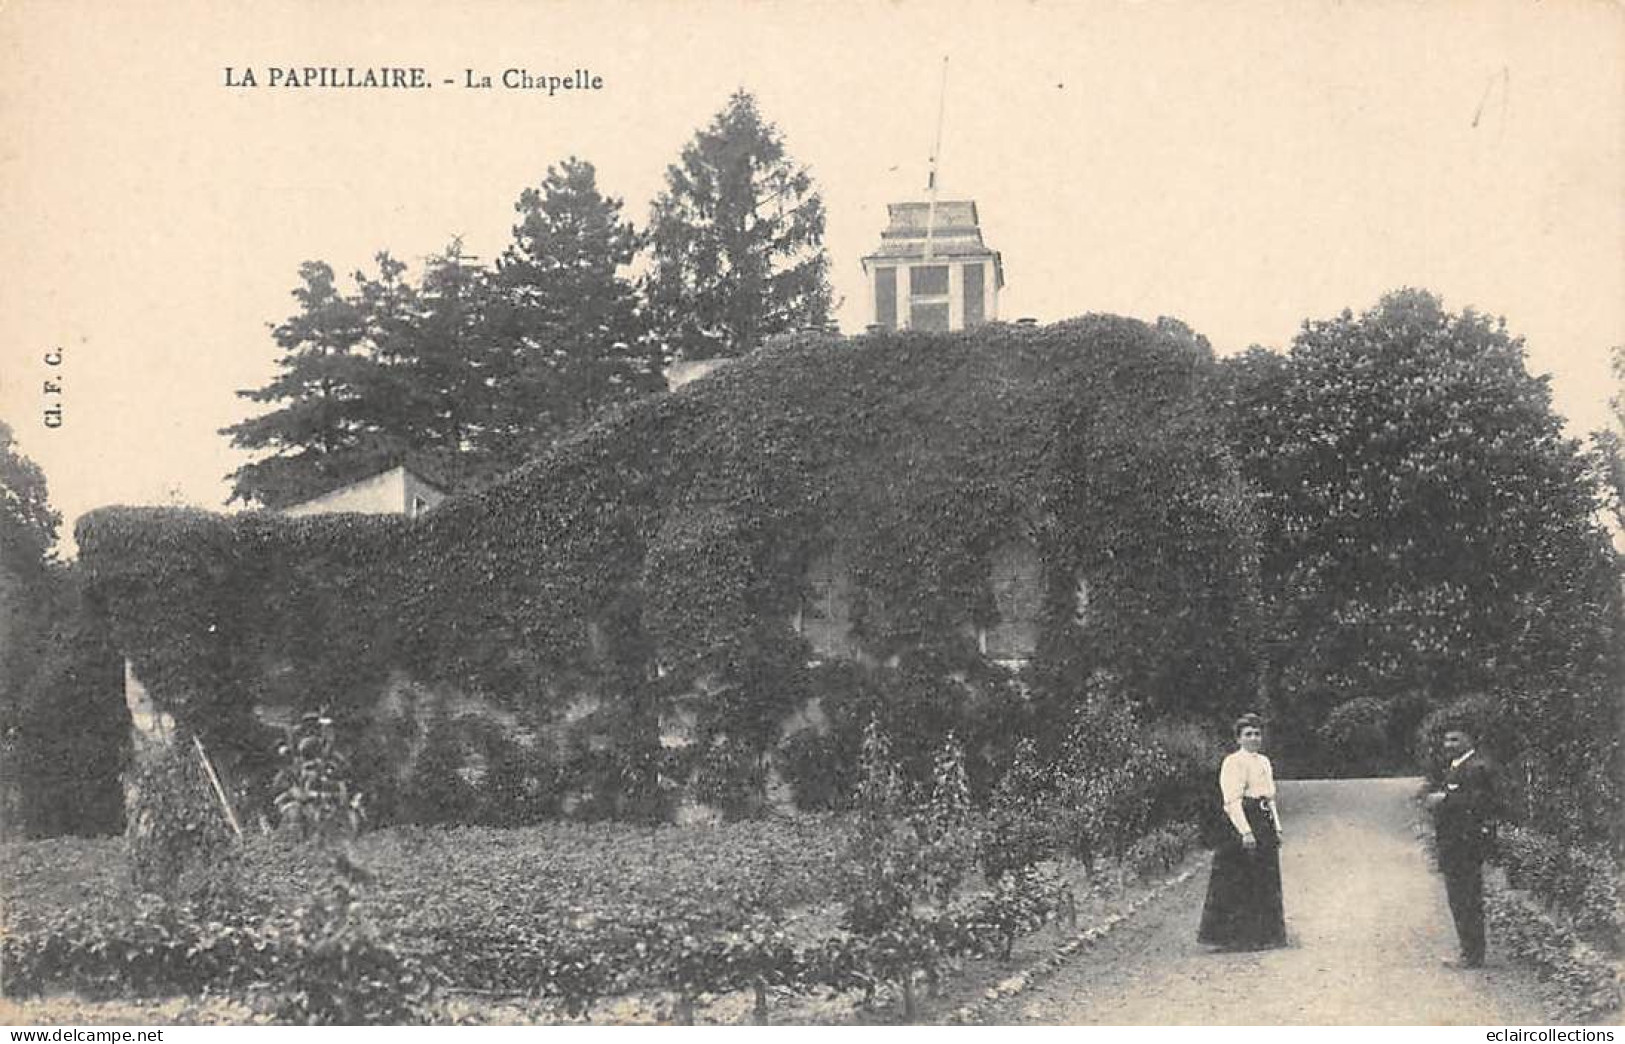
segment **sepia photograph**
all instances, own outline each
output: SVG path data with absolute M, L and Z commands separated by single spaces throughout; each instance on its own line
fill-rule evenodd
M 1567 1040 L 1612 1040 L 1625 996 L 1625 5 L 1603 0 L 1236 0 L 496 0 L 10 1 L 0 7 L 0 1016 L 8 1027 L 847 1027 L 1377 1027 L 1579 1028 Z

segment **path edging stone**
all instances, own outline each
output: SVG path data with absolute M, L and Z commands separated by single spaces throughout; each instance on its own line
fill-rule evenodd
M 968 1025 L 981 1023 L 995 1006 L 1019 995 L 1052 975 L 1075 956 L 1094 945 L 1149 904 L 1160 898 L 1167 892 L 1193 878 L 1203 867 L 1198 865 L 1186 869 L 1164 880 L 1135 899 L 1124 909 L 1075 934 L 1061 943 L 1050 953 L 1027 968 L 1008 977 L 988 988 L 980 999 L 956 1009 L 944 1020 L 949 1024 Z

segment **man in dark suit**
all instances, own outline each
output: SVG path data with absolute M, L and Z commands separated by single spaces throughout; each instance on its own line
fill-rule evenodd
M 1484 965 L 1485 941 L 1483 906 L 1483 864 L 1493 846 L 1497 805 L 1493 772 L 1490 763 L 1478 752 L 1470 729 L 1454 724 L 1445 731 L 1441 746 L 1448 763 L 1426 799 L 1434 817 L 1438 865 L 1445 879 L 1448 900 L 1461 948 L 1461 959 L 1445 963 L 1461 968 L 1480 968 Z

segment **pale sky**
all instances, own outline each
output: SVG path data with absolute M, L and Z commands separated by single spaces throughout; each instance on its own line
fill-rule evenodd
M 887 203 L 922 197 L 947 56 L 942 197 L 975 199 L 988 245 L 1002 252 L 1008 281 L 999 311 L 1048 322 L 1091 311 L 1182 318 L 1225 354 L 1255 344 L 1284 348 L 1302 321 L 1370 307 L 1384 291 L 1411 284 L 1508 320 L 1577 436 L 1609 423 L 1608 347 L 1625 340 L 1625 6 L 1595 1 L 1318 3 L 712 2 L 584 3 L 265 2 L 111 5 L 80 0 L 9 0 L 0 9 L 0 410 L 46 475 L 67 536 L 76 515 L 105 503 L 185 503 L 220 509 L 239 457 L 216 431 L 250 412 L 233 392 L 265 382 L 278 354 L 267 327 L 291 314 L 299 263 L 320 258 L 347 274 L 385 247 L 414 266 L 459 233 L 473 254 L 494 259 L 508 240 L 516 197 L 566 155 L 588 158 L 640 228 L 669 162 L 737 87 L 750 89 L 823 190 L 842 328 L 857 333 L 866 320 L 859 258 L 877 244 Z M 288 89 L 263 84 L 269 67 L 423 65 L 435 86 L 419 91 Z M 568 94 L 445 86 L 467 70 L 598 74 L 602 90 Z M 62 380 L 63 427 L 44 427 L 42 380 Z M 258 89 L 225 87 L 225 67 L 257 69 Z M 57 346 L 65 360 L 53 371 L 42 356 Z

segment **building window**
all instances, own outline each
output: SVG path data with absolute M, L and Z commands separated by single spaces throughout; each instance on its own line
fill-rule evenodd
M 1031 541 L 1023 539 L 1006 543 L 995 550 L 990 558 L 990 581 L 998 620 L 981 632 L 980 643 L 983 654 L 994 660 L 1026 660 L 1036 649 L 1043 602 L 1043 571 L 1037 548 Z
M 853 586 L 842 559 L 832 552 L 824 552 L 813 557 L 808 566 L 802 602 L 796 618 L 796 629 L 808 642 L 816 656 L 823 658 L 848 658 L 853 655 L 852 622 Z
M 985 319 L 984 296 L 984 266 L 978 263 L 964 265 L 962 269 L 963 289 L 963 305 L 964 325 L 968 328 L 982 323 Z
M 948 267 L 944 265 L 930 265 L 910 267 L 910 293 L 913 298 L 925 296 L 947 296 L 949 281 Z
M 949 307 L 946 302 L 916 302 L 911 303 L 910 324 L 911 329 L 933 332 L 947 332 L 950 326 Z
M 949 290 L 949 270 L 947 265 L 922 265 L 909 268 L 910 298 L 910 328 L 923 331 L 944 332 L 950 328 Z
M 875 271 L 875 323 L 886 330 L 895 330 L 897 325 L 897 269 L 893 267 L 878 267 Z

